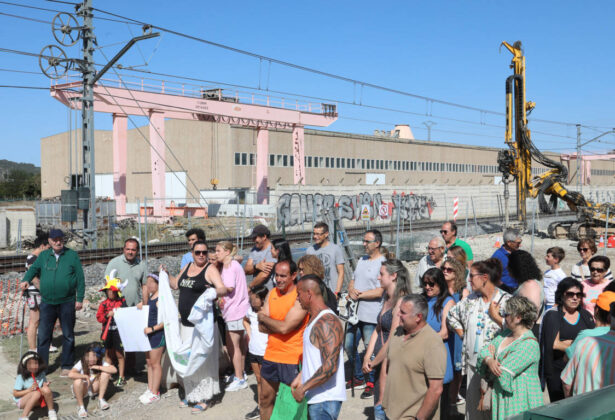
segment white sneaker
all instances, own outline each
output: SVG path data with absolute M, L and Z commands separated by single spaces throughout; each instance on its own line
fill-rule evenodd
M 102 398 L 98 400 L 99 407 L 101 410 L 105 410 L 109 409 L 110 406 L 108 402 L 107 402 Z
M 160 398 L 159 394 L 157 395 L 150 392 L 150 394 L 149 398 L 145 401 L 141 400 L 144 405 L 150 404 L 156 402 L 160 400 Z
M 57 414 L 55 410 L 49 410 L 48 413 L 48 420 L 57 420 Z
M 247 381 L 243 379 L 240 380 L 236 379 L 226 388 L 227 393 L 228 392 L 232 392 L 247 388 L 248 386 Z
M 148 389 L 139 397 L 139 401 L 144 404 L 146 404 L 146 400 L 147 402 L 153 393 Z
M 56 346 L 50 345 L 49 350 L 49 352 L 53 353 L 58 352 L 59 349 Z
M 78 410 L 78 417 L 83 418 L 89 417 L 88 416 L 88 414 L 84 406 L 80 406 Z

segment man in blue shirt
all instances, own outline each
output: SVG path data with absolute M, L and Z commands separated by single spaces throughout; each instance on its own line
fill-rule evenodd
M 180 268 L 184 267 L 189 263 L 193 262 L 193 258 L 191 250 L 192 250 L 192 245 L 197 241 L 201 241 L 206 242 L 206 237 L 205 233 L 202 229 L 198 228 L 192 228 L 187 231 L 185 235 L 187 239 L 190 250 L 185 254 L 182 257 Z
M 502 281 L 501 289 L 510 293 L 517 289 L 518 285 L 516 281 L 510 276 L 508 269 L 509 256 L 511 252 L 518 250 L 521 246 L 522 240 L 521 234 L 519 230 L 512 228 L 508 228 L 504 231 L 503 238 L 503 244 L 500 248 L 496 250 L 492 256 L 492 258 L 497 258 L 502 264 L 503 268 L 501 280 Z

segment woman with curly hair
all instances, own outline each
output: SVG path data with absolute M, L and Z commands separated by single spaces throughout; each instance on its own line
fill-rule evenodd
M 482 377 L 493 383 L 493 391 L 491 401 L 492 419 L 498 420 L 508 418 L 540 406 L 544 404 L 538 373 L 540 354 L 539 344 L 531 331 L 537 317 L 537 310 L 534 304 L 525 297 L 517 295 L 507 301 L 505 309 L 505 319 L 506 329 L 496 336 L 491 343 L 483 347 L 478 358 L 477 367 Z
M 449 384 L 453 379 L 453 367 L 454 337 L 449 332 L 447 325 L 447 317 L 450 309 L 456 304 L 449 292 L 448 286 L 443 273 L 440 269 L 434 267 L 426 271 L 423 275 L 421 282 L 423 290 L 422 294 L 426 299 L 428 303 L 428 315 L 426 321 L 441 337 L 447 349 L 447 364 L 444 378 L 443 379 L 444 388 L 441 399 L 441 418 L 447 418 L 449 401 L 448 399 L 449 391 Z
M 542 273 L 532 255 L 526 251 L 522 250 L 514 250 L 509 256 L 508 270 L 511 277 L 517 282 L 518 286 L 513 295 L 517 295 L 526 297 L 535 305 L 538 312 L 538 317 L 536 321 L 536 326 L 533 327 L 533 331 L 536 336 L 539 334 L 539 326 L 544 309 L 544 290 L 540 281 L 542 278 Z M 503 319 L 494 309 L 490 314 L 498 324 L 502 325 Z
M 592 315 L 583 308 L 584 287 L 582 283 L 571 277 L 566 277 L 559 283 L 555 293 L 555 299 L 556 307 L 546 312 L 543 320 L 540 338 L 540 342 L 543 356 L 542 363 L 541 376 L 546 382 L 551 403 L 564 398 L 563 388 L 560 376 L 566 364 L 565 351 L 573 342 L 581 330 L 595 327 Z
M 448 287 L 448 291 L 455 303 L 468 296 L 471 291 L 467 288 L 466 275 L 466 269 L 463 263 L 454 258 L 449 258 L 442 264 L 442 271 Z M 453 379 L 449 388 L 449 396 L 451 404 L 460 404 L 464 402 L 464 398 L 460 395 L 460 391 L 462 376 L 462 339 L 456 334 L 451 334 L 454 336 L 453 349 L 453 368 L 454 372 Z M 465 251 L 460 247 L 456 247 L 462 250 L 465 259 Z

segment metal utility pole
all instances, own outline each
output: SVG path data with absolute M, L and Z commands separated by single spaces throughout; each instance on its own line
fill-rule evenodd
M 76 208 L 82 209 L 84 213 L 83 222 L 83 230 L 84 240 L 93 248 L 97 247 L 96 193 L 95 188 L 95 149 L 94 126 L 94 87 L 97 81 L 137 42 L 141 40 L 159 36 L 159 33 L 151 33 L 151 26 L 147 25 L 143 27 L 144 34 L 131 39 L 100 71 L 96 72 L 93 56 L 96 40 L 93 30 L 92 0 L 85 0 L 76 7 L 76 15 L 82 18 L 83 23 L 80 27 L 77 21 L 73 15 L 63 12 L 57 13 L 52 22 L 52 32 L 56 40 L 61 44 L 69 47 L 76 44 L 80 37 L 82 41 L 82 59 L 69 59 L 61 48 L 54 45 L 46 45 L 39 55 L 39 65 L 43 73 L 54 80 L 65 76 L 68 70 L 77 67 L 82 74 L 83 86 L 81 100 L 82 120 L 82 175 L 77 184 L 77 191 L 68 191 L 73 198 L 76 192 L 77 199 L 66 204 L 74 209 L 74 219 L 76 219 Z
M 95 71 L 93 57 L 95 38 L 93 32 L 92 0 L 84 0 L 77 13 L 83 20 L 83 27 L 81 32 L 83 60 L 82 67 L 83 92 L 82 103 L 82 143 L 83 175 L 79 190 L 79 200 L 89 193 L 89 203 L 88 210 L 84 209 L 84 237 L 91 239 L 91 248 L 97 248 L 97 234 L 95 176 L 94 112 L 94 99 L 93 92 Z
M 577 152 L 576 166 L 577 190 L 580 194 L 582 192 L 582 188 L 580 180 L 581 156 L 581 124 L 576 124 L 577 134 L 577 149 L 576 154 Z
M 428 134 L 427 139 L 429 141 L 431 141 L 431 127 L 438 124 L 436 122 L 429 120 L 422 123 L 427 127 Z

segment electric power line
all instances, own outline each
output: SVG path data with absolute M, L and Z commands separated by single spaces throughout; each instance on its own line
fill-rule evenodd
M 47 87 L 26 86 L 20 85 L 0 85 L 0 88 L 4 88 L 23 89 L 44 90 L 49 90 L 49 88 Z

